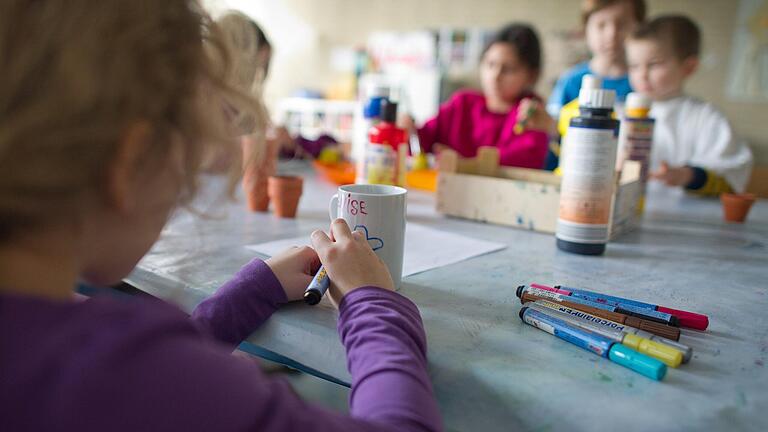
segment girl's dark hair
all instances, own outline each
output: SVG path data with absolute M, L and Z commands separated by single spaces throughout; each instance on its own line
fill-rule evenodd
M 498 30 L 488 42 L 485 47 L 482 54 L 484 55 L 492 45 L 499 43 L 504 43 L 509 44 L 515 47 L 520 61 L 530 68 L 532 71 L 541 72 L 541 46 L 539 38 L 534 28 L 526 24 L 520 23 L 511 23 Z
M 644 0 L 584 0 L 582 3 L 581 13 L 582 23 L 585 27 L 589 19 L 592 14 L 608 7 L 625 2 L 630 6 L 633 16 L 637 23 L 641 23 L 645 20 L 647 8 Z

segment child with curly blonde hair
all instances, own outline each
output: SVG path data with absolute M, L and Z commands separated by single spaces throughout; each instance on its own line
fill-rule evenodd
M 442 428 L 426 369 L 426 340 L 419 312 L 414 304 L 394 291 L 390 274 L 365 241 L 340 219 L 332 223 L 330 237 L 320 230 L 312 233 L 313 248 L 295 248 L 265 261 L 254 259 L 189 316 L 164 302 L 139 299 L 123 301 L 102 297 L 73 302 L 73 290 L 79 279 L 96 285 L 113 285 L 126 276 L 157 239 L 172 210 L 194 197 L 202 162 L 211 151 L 232 145 L 231 111 L 260 120 L 259 104 L 229 84 L 226 44 L 195 0 L 40 0 L 6 0 L 0 3 L 0 377 L 0 430 L 120 430 L 403 431 L 434 431 Z M 282 304 L 299 299 L 321 262 L 334 282 L 329 292 L 339 309 L 339 334 L 348 354 L 352 385 L 350 415 L 337 414 L 302 401 L 283 380 L 265 376 L 254 363 L 229 354 Z

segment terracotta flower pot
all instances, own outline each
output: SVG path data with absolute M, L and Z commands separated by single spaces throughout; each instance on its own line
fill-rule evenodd
M 303 185 L 303 178 L 295 176 L 270 176 L 268 182 L 268 191 L 269 197 L 273 204 L 275 215 L 286 218 L 294 218 L 296 213 L 300 197 L 302 193 Z
M 724 219 L 729 222 L 743 223 L 746 219 L 748 213 L 756 198 L 754 194 L 747 193 L 739 194 L 726 193 L 721 195 L 720 197 L 723 207 L 724 215 Z
M 268 182 L 267 178 L 253 177 L 249 178 L 244 176 L 243 183 L 243 188 L 245 192 L 248 209 L 255 212 L 266 212 L 268 209 L 270 200 L 267 189 Z
M 241 142 L 243 157 L 243 187 L 246 197 L 248 208 L 252 211 L 264 212 L 268 210 L 269 205 L 268 184 L 268 177 L 276 173 L 277 153 L 276 143 L 270 140 L 262 141 L 251 135 L 241 137 Z M 258 148 L 261 144 L 265 148 Z

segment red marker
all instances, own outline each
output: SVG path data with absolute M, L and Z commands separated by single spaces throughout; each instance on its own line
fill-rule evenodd
M 609 305 L 617 306 L 626 305 L 643 308 L 672 315 L 678 318 L 680 326 L 700 330 L 705 330 L 708 326 L 708 318 L 706 315 L 674 309 L 666 307 L 603 294 L 569 287 L 556 286 L 552 289 L 555 289 L 566 292 L 570 292 L 569 296 L 579 297 L 588 300 Z

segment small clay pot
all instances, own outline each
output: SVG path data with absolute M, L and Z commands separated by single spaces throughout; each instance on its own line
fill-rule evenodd
M 270 176 L 268 182 L 268 191 L 269 197 L 273 204 L 273 208 L 276 216 L 286 218 L 294 218 L 296 213 L 300 197 L 302 193 L 303 185 L 303 178 L 295 176 Z
M 255 212 L 266 212 L 268 209 L 270 200 L 267 189 L 268 187 L 268 183 L 267 178 L 252 178 L 244 177 L 243 182 L 243 188 L 245 192 L 248 209 Z
M 276 143 L 270 140 L 262 141 L 251 135 L 241 137 L 241 142 L 243 157 L 243 179 L 242 184 L 246 197 L 248 208 L 252 211 L 264 212 L 268 210 L 269 205 L 268 184 L 268 177 L 276 173 L 277 157 L 277 150 Z M 260 145 L 266 146 L 260 149 Z M 264 152 L 261 154 L 256 154 L 259 152 Z
M 746 193 L 742 194 L 724 193 L 720 197 L 723 207 L 724 215 L 724 219 L 728 222 L 743 223 L 746 219 L 748 213 L 756 198 L 754 194 Z

